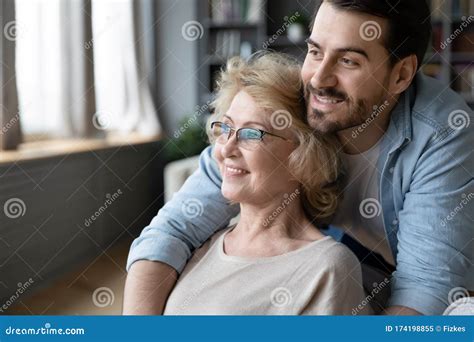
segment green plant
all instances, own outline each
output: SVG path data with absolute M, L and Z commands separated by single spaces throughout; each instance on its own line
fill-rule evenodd
M 200 154 L 204 148 L 208 147 L 208 139 L 205 130 L 205 124 L 200 120 L 196 120 L 196 116 L 188 116 L 180 122 L 180 128 L 174 132 L 173 137 L 168 139 L 166 142 L 165 153 L 166 162 L 170 162 L 186 158 Z

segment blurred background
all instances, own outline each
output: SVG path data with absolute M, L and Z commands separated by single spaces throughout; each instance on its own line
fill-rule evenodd
M 290 53 L 303 61 L 305 57 L 309 23 L 317 0 L 2 0 L 0 9 L 0 78 L 2 86 L 0 95 L 0 314 L 89 315 L 120 314 L 126 270 L 125 264 L 130 244 L 163 205 L 197 167 L 197 156 L 207 144 L 204 131 L 216 75 L 230 56 L 240 55 L 245 57 L 262 48 Z M 474 0 L 431 0 L 433 36 L 422 70 L 458 92 L 474 108 Z

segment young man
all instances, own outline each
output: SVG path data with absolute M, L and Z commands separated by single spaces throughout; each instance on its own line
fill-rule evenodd
M 302 72 L 308 109 L 308 122 L 317 132 L 337 135 L 343 147 L 342 153 L 347 169 L 347 181 L 343 200 L 331 225 L 345 229 L 345 239 L 364 263 L 371 255 L 387 271 L 394 270 L 390 283 L 391 294 L 384 313 L 391 314 L 442 314 L 457 289 L 474 289 L 471 266 L 473 261 L 474 215 L 474 159 L 471 154 L 474 138 L 470 126 L 473 113 L 460 97 L 448 88 L 418 72 L 430 39 L 430 13 L 425 1 L 401 0 L 324 0 L 316 12 L 311 36 L 308 40 L 308 52 Z M 193 174 L 183 187 L 159 213 L 132 246 L 127 266 L 129 271 L 125 291 L 124 314 L 157 314 L 162 312 L 164 302 L 176 279 L 192 252 L 217 230 L 226 226 L 230 219 L 238 213 L 238 206 L 228 206 L 220 192 L 221 179 L 209 147 L 201 155 L 199 170 Z M 187 215 L 186 206 L 191 198 L 203 206 L 199 216 Z

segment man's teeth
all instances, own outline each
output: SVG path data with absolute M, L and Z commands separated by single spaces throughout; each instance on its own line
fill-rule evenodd
M 246 171 L 241 169 L 237 169 L 229 167 L 226 167 L 227 171 L 233 173 L 242 174 L 249 173 Z
M 334 99 L 329 97 L 324 97 L 316 95 L 317 100 L 322 103 L 329 104 L 336 104 L 342 101 L 343 100 L 338 99 Z

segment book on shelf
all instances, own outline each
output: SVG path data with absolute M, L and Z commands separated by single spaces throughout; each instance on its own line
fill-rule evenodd
M 440 52 L 442 51 L 441 44 L 442 44 L 443 30 L 441 25 L 437 24 L 432 26 L 432 46 L 435 51 Z
M 470 97 L 474 99 L 474 92 L 473 88 L 474 80 L 474 67 L 467 63 L 460 63 L 453 66 L 454 70 L 454 74 L 453 89 L 458 92 L 464 95 L 470 95 Z
M 450 14 L 445 12 L 451 10 L 451 16 L 455 19 L 460 21 L 462 17 L 467 17 L 474 13 L 474 0 L 452 0 L 451 4 L 451 8 L 449 8 L 449 3 L 446 2 L 446 0 L 431 0 L 431 11 L 432 19 L 436 21 L 441 21 Z
M 263 10 L 264 0 L 210 0 L 210 13 L 212 21 L 217 24 L 223 24 L 231 22 L 254 24 L 263 20 Z
M 461 19 L 461 17 L 466 16 L 472 15 L 473 12 L 474 14 L 474 1 L 472 0 L 453 0 L 452 3 L 452 16 L 458 19 Z
M 220 60 L 226 59 L 230 57 L 235 56 L 240 54 L 241 44 L 241 35 L 240 31 L 236 30 L 222 30 L 216 33 L 216 44 L 214 49 L 214 53 Z
M 452 42 L 452 52 L 471 53 L 474 57 L 474 31 L 472 30 L 470 31 L 464 31 L 459 34 Z M 472 60 L 472 55 L 471 58 Z

